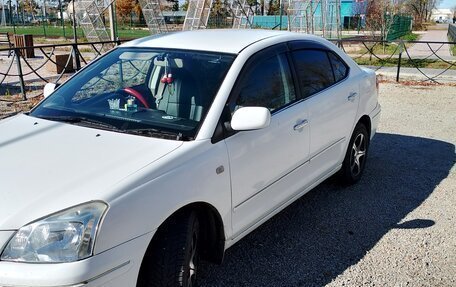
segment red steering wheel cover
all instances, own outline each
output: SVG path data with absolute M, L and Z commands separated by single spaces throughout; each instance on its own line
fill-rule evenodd
M 132 88 L 128 87 L 129 88 L 124 88 L 124 91 L 135 97 L 137 99 L 147 108 L 150 108 L 149 105 L 142 95 L 139 92 Z

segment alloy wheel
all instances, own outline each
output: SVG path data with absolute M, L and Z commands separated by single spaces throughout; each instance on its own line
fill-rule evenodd
M 358 176 L 361 172 L 364 164 L 366 153 L 366 140 L 364 134 L 360 133 L 358 135 L 353 143 L 351 155 L 350 165 L 351 171 L 353 176 Z

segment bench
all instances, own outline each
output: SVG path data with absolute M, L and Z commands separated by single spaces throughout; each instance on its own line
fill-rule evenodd
M 13 48 L 14 46 L 10 39 L 10 34 L 7 32 L 0 32 L 0 46 L 3 45 L 7 45 L 9 49 L 10 48 Z M 12 49 L 8 54 L 8 58 L 13 53 Z

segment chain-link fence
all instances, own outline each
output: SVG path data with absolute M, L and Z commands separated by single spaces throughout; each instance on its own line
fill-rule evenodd
M 392 23 L 386 40 L 388 41 L 392 41 L 406 35 L 412 31 L 412 25 L 413 17 L 408 15 L 394 15 L 393 17 L 393 21 Z

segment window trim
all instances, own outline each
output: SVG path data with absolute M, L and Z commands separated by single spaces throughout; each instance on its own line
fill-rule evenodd
M 341 82 L 348 78 L 349 74 L 350 74 L 351 70 L 347 63 L 336 53 L 332 51 L 328 50 L 327 53 L 330 63 L 332 68 L 335 81 L 333 85 L 330 86 L 332 86 Z M 336 80 L 336 76 L 334 71 L 334 67 L 332 63 L 331 59 L 329 56 L 330 53 L 336 57 L 346 68 L 346 72 L 344 77 L 341 79 L 337 81 Z
M 294 69 L 288 47 L 286 43 L 281 43 L 264 49 L 257 52 L 253 55 L 246 61 L 237 78 L 235 82 L 225 105 L 226 105 L 236 100 L 239 94 L 244 77 L 254 66 L 258 64 L 257 60 L 262 59 L 268 59 L 272 57 L 277 57 L 283 54 L 285 60 L 288 65 L 288 69 L 290 73 L 290 83 L 294 90 L 296 95 L 296 99 L 278 108 L 271 112 L 271 116 L 285 109 L 301 100 L 300 93 L 298 92 L 297 85 L 294 73 Z
M 296 99 L 277 109 L 271 112 L 271 116 L 281 112 L 299 103 L 303 100 L 300 96 L 300 92 L 296 80 L 296 76 L 291 56 L 289 52 L 289 47 L 287 42 L 283 42 L 265 48 L 256 52 L 247 59 L 237 77 L 234 83 L 224 107 L 224 109 L 232 102 L 236 100 L 239 94 L 244 75 L 258 63 L 257 60 L 277 56 L 283 54 L 287 62 L 290 75 L 290 82 L 294 89 L 296 95 Z M 225 125 L 230 122 L 231 118 L 224 118 L 225 112 L 222 112 L 220 116 L 219 121 L 214 131 L 211 141 L 214 144 L 231 136 L 237 133 L 237 131 L 232 130 L 229 125 Z
M 291 77 L 291 81 L 295 91 L 296 99 L 277 109 L 270 113 L 272 116 L 298 104 L 302 103 L 307 100 L 347 80 L 351 73 L 350 66 L 344 61 L 340 55 L 324 45 L 314 41 L 308 40 L 294 40 L 277 44 L 258 51 L 247 59 L 237 77 L 235 81 L 225 104 L 225 109 L 228 104 L 237 98 L 239 91 L 242 78 L 255 62 L 256 59 L 266 57 L 282 54 L 284 54 L 287 60 Z M 299 79 L 292 53 L 294 51 L 304 49 L 321 50 L 325 52 L 331 67 L 334 80 L 333 84 L 316 93 L 310 95 L 306 97 L 302 97 L 302 91 L 298 79 Z M 225 112 L 222 112 L 219 118 L 219 121 L 214 131 L 211 141 L 214 144 L 227 138 L 237 133 L 237 131 L 232 130 L 225 123 L 229 123 L 230 119 L 225 118 Z M 329 52 L 334 54 L 345 66 L 347 68 L 347 72 L 344 78 L 336 82 L 335 79 L 334 69 L 328 54 Z
M 333 87 L 347 80 L 351 74 L 351 70 L 349 65 L 341 58 L 339 54 L 327 47 L 322 44 L 313 41 L 307 40 L 298 40 L 294 41 L 291 41 L 287 43 L 291 60 L 292 69 L 295 71 L 296 75 L 295 90 L 299 91 L 299 98 L 305 100 L 313 97 L 328 89 Z M 332 84 L 317 92 L 311 94 L 306 97 L 303 97 L 299 81 L 299 77 L 296 68 L 296 64 L 293 58 L 293 51 L 312 50 L 322 51 L 325 52 L 329 62 L 331 69 L 334 81 Z M 341 80 L 337 81 L 335 76 L 334 69 L 333 65 L 329 56 L 329 53 L 331 53 L 339 59 L 347 69 L 346 75 Z
M 323 52 L 325 55 L 330 66 L 333 83 L 316 92 L 310 94 L 306 96 L 303 95 L 301 90 L 300 98 L 304 99 L 304 100 L 313 96 L 314 95 L 318 94 L 323 91 L 329 88 L 334 86 L 336 84 L 335 79 L 335 77 L 332 65 L 330 59 L 328 55 L 328 51 L 327 49 L 309 48 L 302 48 L 304 49 L 299 49 L 291 51 L 290 50 L 291 57 L 293 60 L 293 64 L 296 70 L 297 75 L 298 73 L 296 67 L 297 65 L 293 56 L 293 52 L 308 51 L 316 51 Z M 299 74 L 297 80 L 297 84 L 301 89 L 301 85 L 299 81 Z

